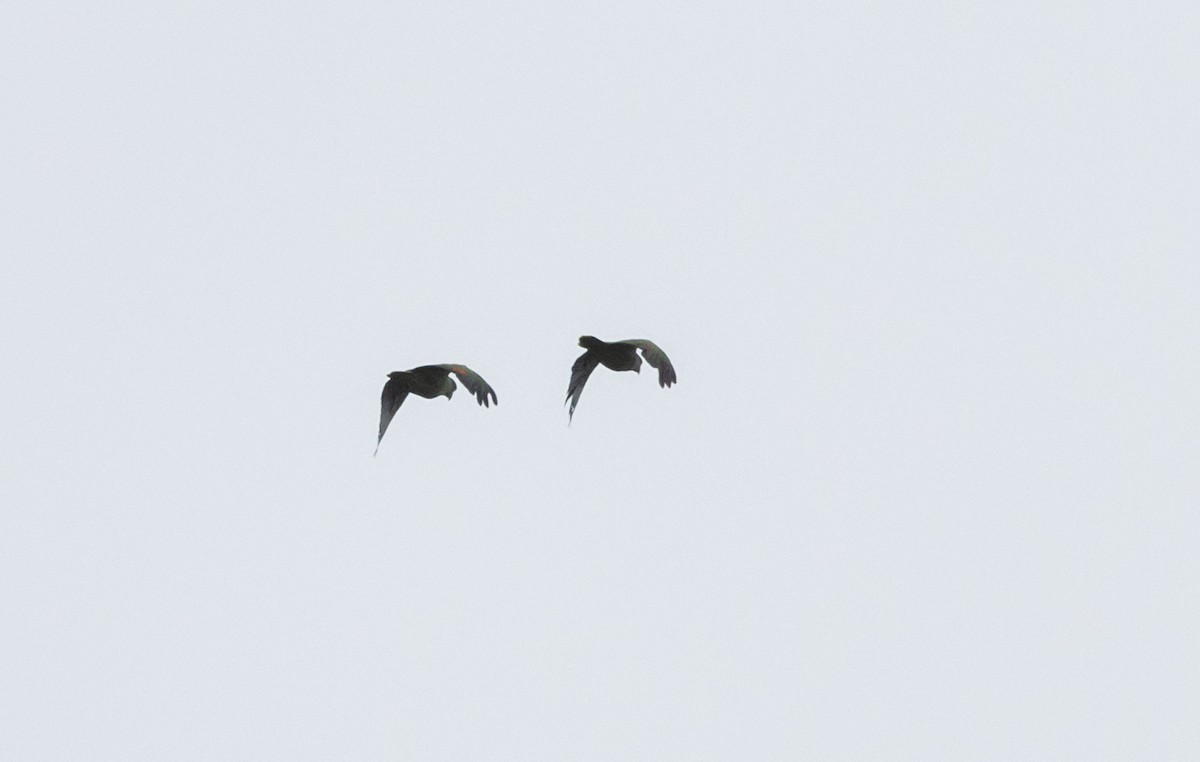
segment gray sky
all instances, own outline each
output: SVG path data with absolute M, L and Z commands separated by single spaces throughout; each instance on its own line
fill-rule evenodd
M 737 3 L 204 3 L 5 3 L 0 19 L 0 655 L 0 757 L 7 759 L 980 759 L 1186 759 L 1200 754 L 1200 480 L 1199 476 L 1200 180 L 1200 12 L 1193 3 Z M 656 340 L 676 363 L 680 384 L 663 392 L 648 374 L 595 373 L 569 430 L 562 399 L 580 334 Z M 386 372 L 441 361 L 467 363 L 497 388 L 499 407 L 409 398 L 371 459 Z

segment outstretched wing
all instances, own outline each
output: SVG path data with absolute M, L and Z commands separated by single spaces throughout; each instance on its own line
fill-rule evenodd
M 491 404 L 499 404 L 494 390 L 484 379 L 465 365 L 457 364 L 444 364 L 437 366 L 455 374 L 461 381 L 468 391 L 474 395 L 481 406 L 489 407 L 489 396 Z
M 572 371 L 567 392 L 567 399 L 569 403 L 569 424 L 573 417 L 573 413 L 581 395 L 584 386 L 591 373 L 599 363 L 597 356 L 590 350 L 577 358 L 572 367 Z
M 669 387 L 677 381 L 676 372 L 665 352 L 651 341 L 642 339 L 626 340 L 619 343 L 632 345 L 640 349 L 644 358 L 650 365 L 658 370 L 660 387 Z
M 380 442 L 391 420 L 400 407 L 408 393 L 407 382 L 401 377 L 393 377 L 384 385 L 381 397 L 381 410 L 379 431 L 375 453 L 377 454 Z

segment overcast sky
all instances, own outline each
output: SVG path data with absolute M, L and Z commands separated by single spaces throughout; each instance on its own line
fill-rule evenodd
M 1185 759 L 1200 756 L 1200 351 L 1200 57 L 1195 3 L 723 3 L 4 3 L 0 25 L 0 758 L 16 760 L 777 759 Z M 673 359 L 680 383 L 662 391 L 649 373 L 594 373 L 569 429 L 563 401 L 579 335 L 654 339 Z M 446 361 L 469 364 L 497 389 L 499 407 L 409 397 L 372 459 L 386 373 Z

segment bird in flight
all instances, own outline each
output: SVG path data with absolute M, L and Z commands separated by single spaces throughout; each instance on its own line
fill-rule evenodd
M 475 396 L 479 404 L 486 407 L 498 403 L 495 391 L 482 377 L 464 365 L 458 364 L 442 364 L 417 367 L 407 371 L 396 371 L 388 374 L 388 380 L 382 389 L 380 424 L 375 454 L 390 422 L 409 393 L 429 399 L 441 396 L 451 399 L 457 387 L 450 374 L 456 375 L 471 394 Z
M 594 369 L 601 364 L 614 371 L 634 371 L 640 373 L 642 358 L 658 371 L 660 387 L 669 387 L 677 381 L 676 372 L 664 351 L 649 340 L 637 339 L 614 342 L 605 342 L 592 336 L 581 336 L 578 344 L 587 350 L 573 364 L 567 395 L 569 406 L 569 424 L 588 378 Z M 637 350 L 641 350 L 641 357 L 638 356 Z

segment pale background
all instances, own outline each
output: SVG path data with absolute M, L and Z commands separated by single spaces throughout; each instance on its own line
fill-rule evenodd
M 1200 351 L 1200 12 L 1195 3 L 738 3 L 4 3 L 0 23 L 0 758 L 13 760 L 586 759 L 1200 759 Z M 388 371 L 439 362 L 466 362 L 496 386 L 500 407 L 409 398 L 373 460 L 380 390 Z M 658 341 L 678 367 L 679 385 L 663 392 L 650 375 L 595 373 L 569 429 L 562 401 L 579 334 Z

